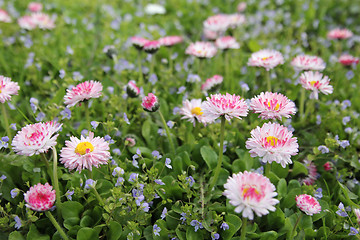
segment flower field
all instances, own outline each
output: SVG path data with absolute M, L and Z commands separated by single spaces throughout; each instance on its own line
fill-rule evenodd
M 20 240 L 93 239 L 155 239 L 197 240 L 202 239 L 261 239 L 360 239 L 360 128 L 360 69 L 358 65 L 360 54 L 360 2 L 348 0 L 250 0 L 241 2 L 232 0 L 161 0 L 157 2 L 141 0 L 84 0 L 80 1 L 56 0 L 38 2 L 2 0 L 0 4 L 0 224 L 0 239 Z

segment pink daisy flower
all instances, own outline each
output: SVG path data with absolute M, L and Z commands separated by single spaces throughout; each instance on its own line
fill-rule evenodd
M 170 47 L 172 46 L 183 42 L 183 38 L 180 36 L 165 36 L 167 37 L 160 38 L 159 41 L 162 46 Z
M 140 89 L 132 79 L 131 82 L 130 80 L 126 86 L 126 90 L 127 94 L 131 97 L 134 98 L 138 97 L 140 93 Z
M 257 52 L 253 53 L 252 54 L 248 61 L 248 66 L 264 67 L 267 71 L 274 68 L 275 67 L 280 64 L 281 64 L 285 63 L 283 57 L 281 53 L 275 50 L 268 49 L 264 49 Z
M 355 209 L 353 210 L 356 216 L 358 224 L 360 225 L 360 209 Z
M 36 22 L 34 20 L 31 16 L 24 16 L 20 18 L 19 17 L 18 22 L 19 26 L 24 29 L 29 30 L 35 29 L 37 26 Z
M 28 6 L 28 10 L 32 12 L 40 12 L 42 10 L 43 6 L 41 3 L 37 2 L 30 2 Z
M 149 93 L 148 96 L 143 97 L 142 102 L 142 104 L 141 104 L 144 110 L 149 112 L 153 112 L 157 111 L 160 106 L 157 98 L 153 93 Z
M 139 50 L 142 50 L 144 46 L 149 40 L 146 39 L 141 37 L 135 36 L 134 36 L 130 38 L 130 40 L 133 46 Z
M 219 116 L 224 116 L 226 120 L 230 121 L 234 117 L 240 119 L 243 117 L 247 116 L 248 112 L 248 107 L 244 99 L 239 96 L 226 93 L 226 95 L 218 94 L 212 95 L 206 98 L 208 100 L 203 103 L 203 116 L 206 122 L 212 122 L 216 120 Z
M 277 195 L 275 186 L 271 183 L 269 179 L 261 174 L 250 172 L 245 171 L 244 173 L 233 174 L 233 176 L 228 178 L 227 183 L 224 185 L 225 191 L 222 193 L 230 200 L 229 203 L 237 208 L 234 209 L 237 214 L 242 212 L 242 216 L 247 218 L 250 220 L 254 220 L 254 211 L 258 217 L 269 214 L 269 211 L 274 211 L 277 209 L 273 206 L 279 203 L 279 200 L 273 198 Z
M 260 113 L 259 117 L 263 119 L 273 119 L 278 118 L 280 121 L 282 117 L 291 118 L 290 115 L 294 115 L 296 112 L 296 108 L 294 103 L 285 96 L 279 93 L 266 92 L 262 92 L 257 96 L 251 99 L 250 105 L 250 109 L 256 113 Z
M 202 110 L 203 108 L 203 104 L 201 99 L 192 99 L 191 101 L 187 100 L 183 101 L 183 107 L 181 108 L 179 113 L 184 116 L 180 119 L 186 119 L 191 122 L 195 127 L 196 121 L 206 124 L 204 123 L 206 123 L 203 118 L 203 114 Z
M 218 14 L 218 15 L 211 16 L 204 21 L 203 24 L 204 28 L 213 32 L 217 32 L 217 33 L 221 32 L 225 32 L 228 28 L 230 23 L 229 21 L 229 17 L 226 15 L 222 14 Z
M 321 71 L 325 69 L 326 65 L 325 63 L 320 57 L 307 55 L 299 55 L 301 56 L 296 56 L 291 62 L 291 64 L 295 69 L 299 71 L 306 70 L 314 70 Z
M 40 29 L 44 29 L 44 30 L 48 29 L 52 29 L 55 28 L 55 22 L 51 19 L 49 15 L 45 14 L 46 13 L 37 12 L 32 14 L 31 17 L 33 21 Z
M 342 64 L 346 66 L 349 66 L 354 64 L 358 64 L 359 62 L 359 58 L 353 56 L 348 54 L 344 54 L 340 56 L 339 61 Z
M 217 38 L 215 43 L 218 48 L 223 50 L 228 49 L 239 49 L 240 47 L 239 43 L 238 43 L 234 37 L 230 36 L 224 36 L 224 37 Z
M 308 176 L 302 180 L 302 184 L 303 183 L 306 185 L 313 185 L 318 177 L 317 169 L 315 164 L 312 161 L 304 160 L 305 166 L 308 171 Z
M 9 23 L 11 22 L 11 18 L 7 11 L 6 11 L 2 9 L 0 9 L 0 22 L 4 22 Z
M 57 132 L 61 129 L 62 124 L 60 124 L 54 121 L 50 121 L 50 122 L 30 124 L 22 128 L 16 135 L 13 139 L 12 142 L 13 149 L 17 154 L 22 155 L 31 156 L 35 154 L 37 155 L 41 153 L 47 152 L 49 149 L 57 144 L 56 140 L 58 136 Z
M 86 138 L 83 136 L 81 136 L 81 140 L 74 136 L 70 137 L 70 141 L 65 141 L 65 147 L 61 149 L 60 162 L 64 164 L 67 169 L 71 170 L 76 169 L 80 174 L 83 169 L 89 169 L 91 172 L 93 166 L 98 168 L 102 164 L 107 164 L 108 160 L 110 159 L 109 144 L 104 138 L 96 137 L 94 139 L 94 133 L 89 131 L 89 134 Z
M 291 137 L 294 135 L 287 128 L 277 123 L 266 123 L 260 128 L 259 126 L 251 131 L 251 137 L 246 142 L 246 148 L 250 150 L 251 157 L 260 157 L 262 162 L 267 163 L 271 163 L 274 161 L 279 164 L 284 168 L 285 168 L 287 164 L 292 164 L 291 156 L 297 155 L 298 151 L 298 145 L 296 137 Z
M 1 103 L 5 103 L 5 101 L 7 101 L 11 100 L 11 96 L 14 95 L 18 95 L 18 92 L 20 88 L 17 82 L 12 82 L 10 78 L 2 76 L 0 76 L 0 101 Z
M 296 196 L 296 201 L 297 207 L 301 210 L 306 214 L 311 216 L 320 212 L 321 211 L 321 207 L 319 203 L 315 198 L 311 196 L 306 194 L 301 194 L 303 195 Z
M 246 2 L 240 2 L 237 6 L 237 10 L 238 12 L 242 12 L 245 11 L 245 10 L 247 6 Z
M 200 58 L 211 58 L 215 56 L 217 52 L 217 49 L 212 43 L 208 42 L 197 42 L 195 43 L 191 43 L 187 48 L 185 53 Z
M 215 92 L 219 89 L 221 84 L 223 81 L 223 77 L 220 75 L 214 75 L 214 76 L 206 80 L 204 84 L 201 85 L 201 89 L 205 95 L 206 94 L 209 92 Z
M 102 84 L 98 81 L 90 80 L 91 81 L 86 81 L 77 85 L 77 86 L 72 88 L 71 90 L 67 89 L 67 93 L 64 97 L 64 103 L 68 106 L 66 107 L 70 107 L 74 106 L 79 102 L 93 98 L 98 98 L 100 97 L 102 93 L 101 92 L 103 88 Z
M 350 30 L 346 29 L 342 29 L 339 28 L 335 29 L 334 29 L 328 32 L 327 37 L 328 39 L 332 40 L 341 39 L 345 39 L 349 38 L 353 36 L 353 34 Z
M 151 40 L 150 42 L 150 40 L 146 42 L 143 47 L 143 50 L 147 53 L 153 54 L 158 51 L 161 46 L 161 43 L 159 41 L 155 40 Z
M 219 34 L 216 32 L 206 29 L 204 29 L 203 32 L 205 38 L 209 40 L 216 40 L 218 38 Z
M 25 206 L 35 211 L 45 211 L 50 210 L 53 206 L 55 202 L 56 196 L 55 190 L 52 189 L 52 186 L 47 183 L 46 182 L 44 186 L 40 183 L 38 183 L 38 184 L 31 187 L 30 188 L 25 194 L 24 192 L 24 199 L 26 203 Z
M 323 76 L 320 72 L 316 72 L 309 71 L 302 73 L 300 77 L 300 82 L 303 87 L 308 90 L 312 90 L 312 92 L 310 95 L 310 99 L 318 99 L 318 95 L 319 91 L 326 95 L 330 94 L 333 92 L 333 88 L 330 84 L 329 86 L 330 80 L 327 76 Z
M 229 23 L 229 27 L 234 29 L 235 28 L 236 28 L 242 25 L 246 22 L 245 16 L 242 14 L 234 13 L 236 14 L 233 14 L 227 15 Z

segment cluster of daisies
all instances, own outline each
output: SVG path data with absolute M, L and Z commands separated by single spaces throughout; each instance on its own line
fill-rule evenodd
M 140 51 L 142 51 L 142 50 L 147 53 L 152 54 L 156 53 L 160 48 L 161 46 L 170 47 L 172 46 L 183 42 L 183 38 L 180 36 L 168 36 L 161 38 L 157 40 L 150 40 L 142 37 L 136 36 L 134 36 L 130 38 L 130 40 L 133 46 Z
M 55 28 L 55 24 L 54 19 L 51 18 L 48 14 L 41 12 L 43 8 L 42 4 L 38 2 L 30 2 L 28 6 L 28 10 L 31 14 L 30 15 L 26 15 L 17 19 L 17 21 L 19 25 L 22 29 L 31 30 L 36 29 L 34 28 L 45 29 L 51 29 Z M 8 12 L 2 9 L 0 9 L 0 22 L 4 22 L 8 23 L 12 22 L 12 20 Z

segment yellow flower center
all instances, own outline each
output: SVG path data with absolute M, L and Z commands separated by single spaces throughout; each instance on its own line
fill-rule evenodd
M 277 103 L 274 109 L 275 111 L 279 110 L 280 105 L 278 104 L 280 103 Z M 268 103 L 268 107 L 271 108 L 271 105 L 269 101 Z
M 94 150 L 94 146 L 89 142 L 83 142 L 79 143 L 75 149 L 75 153 L 77 153 L 83 155 L 87 153 L 89 153 L 93 151 Z
M 278 138 L 277 138 L 273 136 L 268 136 L 267 138 L 266 136 L 266 140 L 272 147 L 273 145 L 273 147 L 277 145 L 278 141 Z
M 310 84 L 313 86 L 318 82 L 316 81 L 310 81 Z
M 263 61 L 265 61 L 269 59 L 271 57 L 264 57 L 260 59 Z
M 200 115 L 202 115 L 204 113 L 200 111 L 203 110 L 199 107 L 194 107 L 193 109 L 192 107 L 191 114 Z
M 0 84 L 0 93 L 2 93 L 1 88 L 2 90 L 2 86 Z
M 250 198 L 254 199 L 259 200 L 261 196 L 261 193 L 255 188 L 250 186 L 248 187 L 243 189 L 242 196 L 243 194 L 243 198 Z

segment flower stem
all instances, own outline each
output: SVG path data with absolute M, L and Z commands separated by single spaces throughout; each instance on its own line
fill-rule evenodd
M 61 214 L 61 191 L 60 191 L 58 178 L 57 171 L 57 152 L 55 147 L 52 147 L 53 153 L 53 185 L 55 189 L 56 195 L 56 207 L 59 220 L 60 220 L 62 215 Z
M 155 54 L 151 54 L 150 69 L 149 77 L 153 74 L 154 74 L 155 59 Z
M 69 240 L 69 239 L 63 230 L 53 216 L 50 211 L 46 211 L 45 214 L 50 220 L 61 236 L 64 240 Z
M 243 217 L 242 220 L 242 225 L 240 240 L 245 240 L 246 238 L 245 239 L 246 235 L 247 219 L 248 218 Z
M 173 73 L 173 61 L 172 56 L 173 50 L 171 46 L 169 49 L 168 47 L 169 53 L 169 71 L 172 76 Z
M 301 89 L 300 104 L 299 109 L 300 117 L 301 121 L 304 117 L 304 112 L 305 96 L 305 88 L 303 88 Z
M 141 60 L 142 60 L 141 55 L 141 50 L 138 50 L 138 61 L 139 77 L 139 85 L 142 86 L 144 84 L 143 75 Z
M 92 188 L 92 189 L 100 205 L 100 206 L 104 206 L 104 204 L 103 200 L 97 191 L 95 187 Z
M 271 169 L 271 164 L 270 163 L 266 163 L 265 168 L 265 176 L 269 178 L 269 174 Z
M 292 239 L 290 240 L 294 239 L 295 233 L 296 233 L 296 229 L 303 215 L 301 212 L 300 215 L 297 220 L 292 231 L 291 235 L 289 239 Z
M 230 89 L 228 88 L 229 90 L 231 89 L 235 89 L 234 83 L 235 83 L 234 79 L 230 78 L 230 71 L 229 69 L 230 65 L 230 61 L 229 57 L 230 55 L 229 51 L 225 50 L 224 52 L 225 62 L 225 80 L 228 84 L 229 82 Z
M 88 101 L 85 101 L 84 104 L 85 110 L 86 122 L 87 130 L 90 131 L 91 129 L 91 123 L 90 119 L 89 106 Z
M 266 77 L 267 83 L 267 89 L 270 93 L 271 91 L 271 84 L 270 75 L 270 71 L 266 71 L 266 75 L 265 73 Z
M 3 119 L 4 119 L 4 123 L 8 138 L 9 138 L 9 141 L 13 140 L 12 139 L 11 133 L 10 129 L 9 124 L 7 113 L 5 106 L 5 103 L 1 104 Z
M 170 131 L 162 114 L 160 110 L 158 111 L 162 122 L 165 130 L 166 132 L 167 137 L 170 145 L 171 150 L 173 155 L 175 155 L 175 149 L 170 133 Z
M 224 116 L 221 116 L 221 126 L 220 137 L 220 141 L 219 156 L 217 165 L 215 171 L 214 176 L 212 180 L 210 185 L 209 189 L 211 192 L 216 183 L 219 176 L 222 164 L 223 152 L 224 133 L 225 131 L 225 122 L 226 120 Z

